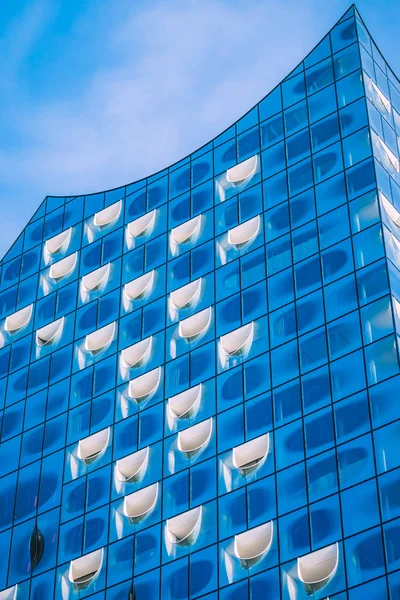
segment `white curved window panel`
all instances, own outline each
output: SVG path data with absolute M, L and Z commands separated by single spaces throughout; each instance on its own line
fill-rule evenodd
M 190 418 L 196 415 L 201 404 L 202 393 L 202 384 L 198 384 L 198 385 L 188 389 L 168 399 L 168 408 L 172 417 L 175 419 L 181 419 Z
M 30 320 L 32 315 L 32 311 L 33 305 L 31 304 L 22 309 L 8 316 L 5 321 L 4 329 L 8 332 L 12 333 L 20 329 L 26 325 Z
M 391 220 L 398 226 L 400 226 L 400 214 L 397 210 L 393 205 L 386 197 L 381 191 L 380 193 L 380 199 L 383 207 L 386 213 Z
M 178 448 L 188 459 L 194 456 L 207 446 L 211 437 L 213 425 L 213 419 L 210 418 L 178 433 L 178 440 L 177 442 Z
M 243 567 L 248 569 L 258 562 L 267 554 L 271 547 L 273 539 L 274 529 L 273 521 L 272 521 L 246 531 L 235 536 L 234 541 L 234 555 L 240 560 Z
M 176 227 L 171 230 L 171 242 L 176 245 L 182 244 L 191 241 L 195 241 L 197 238 L 201 228 L 202 215 L 200 214 L 192 219 L 183 223 Z
M 126 368 L 134 367 L 138 367 L 146 363 L 150 356 L 152 350 L 153 340 L 153 335 L 121 351 L 121 359 L 123 363 Z
M 150 396 L 154 395 L 158 388 L 161 380 L 161 366 L 134 379 L 129 382 L 128 391 L 129 397 L 139 403 L 147 400 Z
M 395 296 L 392 296 L 393 300 L 394 307 L 396 315 L 397 315 L 398 319 L 400 319 L 400 303 Z
M 167 520 L 166 525 L 166 533 L 168 541 L 172 544 L 183 546 L 188 546 L 194 543 L 198 536 L 201 527 L 202 515 L 202 506 L 200 506 Z
M 116 220 L 119 216 L 121 212 L 122 206 L 122 200 L 120 200 L 115 203 L 98 212 L 94 216 L 94 225 L 98 227 L 104 227 L 110 224 Z
M 246 179 L 252 176 L 255 172 L 257 168 L 258 162 L 258 157 L 259 156 L 255 155 L 227 170 L 226 176 L 228 183 L 238 184 L 242 182 Z
M 254 336 L 254 322 L 251 322 L 233 331 L 221 336 L 220 341 L 221 351 L 227 356 L 233 356 L 244 355 L 250 350 Z
M 79 441 L 77 455 L 86 465 L 90 465 L 104 453 L 108 446 L 110 435 L 110 429 L 109 427 Z
M 72 234 L 72 228 L 70 228 L 45 241 L 45 249 L 48 254 L 54 254 L 62 250 L 66 250 L 70 242 Z
M 107 264 L 89 273 L 82 277 L 81 282 L 83 290 L 87 292 L 95 291 L 101 286 L 106 284 L 108 280 L 110 272 L 110 263 Z
M 116 474 L 119 481 L 124 482 L 136 482 L 141 480 L 146 472 L 149 460 L 149 447 L 147 447 L 116 461 Z
M 268 455 L 270 444 L 270 434 L 268 433 L 251 440 L 232 449 L 232 455 L 233 466 L 238 469 L 241 475 L 245 476 L 250 474 L 260 467 L 265 461 Z
M 170 303 L 172 307 L 176 310 L 186 308 L 192 305 L 197 302 L 200 296 L 201 292 L 202 279 L 200 278 L 170 293 Z
M 211 322 L 212 312 L 211 306 L 204 310 L 193 315 L 179 322 L 179 335 L 189 341 L 193 340 L 197 338 L 201 335 L 205 333 L 209 327 Z
M 260 228 L 261 220 L 259 214 L 257 216 L 243 223 L 228 231 L 228 243 L 237 249 L 239 249 L 246 245 L 250 243 L 255 239 L 259 232 Z
M 36 344 L 41 347 L 50 344 L 58 339 L 62 332 L 63 327 L 64 323 L 64 317 L 61 318 L 41 328 L 36 331 Z
M 396 172 L 399 173 L 400 171 L 399 160 L 385 143 L 378 135 L 378 138 L 379 142 L 389 161 Z
M 85 350 L 90 352 L 95 353 L 99 352 L 108 346 L 112 341 L 114 337 L 116 325 L 115 322 L 113 322 L 87 335 L 85 339 Z
M 125 284 L 124 289 L 125 296 L 130 300 L 134 300 L 143 298 L 146 294 L 150 293 L 154 285 L 154 281 L 155 271 L 153 270 Z
M 151 485 L 124 497 L 123 512 L 129 518 L 130 522 L 136 524 L 144 520 L 144 518 L 152 512 L 157 502 L 159 487 L 158 482 Z
M 156 219 L 156 209 L 150 212 L 145 214 L 128 224 L 127 228 L 128 234 L 131 238 L 136 238 L 146 234 L 150 234 L 154 227 Z
M 101 569 L 103 562 L 104 552 L 103 548 L 80 557 L 70 562 L 69 573 L 69 580 L 79 589 L 84 589 L 97 577 Z
M 391 105 L 389 100 L 375 83 L 372 79 L 370 80 L 372 88 L 380 102 L 389 115 L 391 111 Z
M 52 264 L 49 271 L 49 277 L 55 280 L 60 279 L 71 273 L 75 268 L 77 260 L 77 252 L 76 252 Z
M 17 600 L 18 588 L 18 584 L 16 584 L 16 585 L 4 590 L 0 592 L 0 600 Z
M 336 572 L 338 566 L 339 554 L 338 542 L 301 557 L 297 559 L 297 565 L 298 579 L 305 585 L 307 594 L 313 594 L 326 585 Z

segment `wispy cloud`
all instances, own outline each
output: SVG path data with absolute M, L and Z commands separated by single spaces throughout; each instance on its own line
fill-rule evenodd
M 44 1 L 35 3 L 31 13 L 27 12 L 16 34 L 20 42 L 12 52 L 8 77 L 14 88 L 6 108 L 7 123 L 20 143 L 0 147 L 0 208 L 11 223 L 2 237 L 4 251 L 26 222 L 26 213 L 32 213 L 46 194 L 63 195 L 90 192 L 124 184 L 151 173 L 177 160 L 223 130 L 270 90 L 304 55 L 339 15 L 341 7 L 332 8 L 316 26 L 313 17 L 319 4 L 317 0 L 299 4 L 293 0 L 248 1 L 196 0 L 189 1 L 112 3 L 121 13 L 107 22 L 108 12 L 97 9 L 98 30 L 94 27 L 91 12 L 76 16 L 70 35 L 80 36 L 87 29 L 87 44 L 101 44 L 103 64 L 92 62 L 79 77 L 86 76 L 75 96 L 70 89 L 63 95 L 63 73 L 53 69 L 48 86 L 59 86 L 61 94 L 47 98 L 43 92 L 27 101 L 19 68 L 51 20 Z M 78 67 L 80 52 L 85 53 L 85 48 L 76 47 Z M 349 2 L 341 3 L 344 11 Z

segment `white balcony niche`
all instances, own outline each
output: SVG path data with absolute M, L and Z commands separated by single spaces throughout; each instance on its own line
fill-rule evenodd
M 159 486 L 158 482 L 151 485 L 124 497 L 123 511 L 124 513 L 132 524 L 137 524 L 144 520 L 153 510 L 157 502 Z
M 155 271 L 153 270 L 125 284 L 124 289 L 124 293 L 126 298 L 130 301 L 140 299 L 148 295 L 152 290 L 154 283 Z
M 27 325 L 31 318 L 33 305 L 31 304 L 22 309 L 10 315 L 6 318 L 4 328 L 6 332 L 13 333 L 23 328 L 26 324 Z
M 325 586 L 335 574 L 338 566 L 339 554 L 338 542 L 306 555 L 297 559 L 297 571 L 299 580 L 304 584 L 306 593 L 310 596 Z
M 394 309 L 398 319 L 400 320 L 400 303 L 395 296 L 392 296 L 393 299 Z
M 170 304 L 171 308 L 177 310 L 187 308 L 193 305 L 197 302 L 199 298 L 201 293 L 202 279 L 200 278 L 170 293 Z
M 226 178 L 228 183 L 235 184 L 240 184 L 245 180 L 251 177 L 255 172 L 257 168 L 258 162 L 258 156 L 254 155 L 231 168 L 227 170 L 226 174 Z
M 154 395 L 158 388 L 161 380 L 161 366 L 134 379 L 129 382 L 128 391 L 129 397 L 139 404 L 149 399 Z
M 254 322 L 251 322 L 233 331 L 221 336 L 220 341 L 220 348 L 223 355 L 228 356 L 241 356 L 248 353 L 252 344 L 254 336 Z
M 383 207 L 386 213 L 391 220 L 396 226 L 400 226 L 400 214 L 394 206 L 386 197 L 381 191 L 380 194 L 380 199 Z
M 121 359 L 122 365 L 126 368 L 138 367 L 142 366 L 146 364 L 151 354 L 153 342 L 153 335 L 121 351 Z
M 262 466 L 268 455 L 270 444 L 270 434 L 268 433 L 251 440 L 232 449 L 232 459 L 233 465 L 239 472 L 241 476 L 246 476 L 252 473 Z
M 128 236 L 131 238 L 138 238 L 145 235 L 150 235 L 154 228 L 155 223 L 156 219 L 156 214 L 157 212 L 155 208 L 154 210 L 141 216 L 128 224 L 127 229 Z
M 391 110 L 391 105 L 389 100 L 371 78 L 370 80 L 372 89 L 375 94 L 375 96 L 379 101 L 379 102 L 388 114 L 390 114 Z
M 197 239 L 200 232 L 201 227 L 202 215 L 200 214 L 190 220 L 185 222 L 178 226 L 172 229 L 170 235 L 170 241 L 171 249 L 174 255 L 177 245 L 183 244 L 189 242 L 195 242 Z
M 232 246 L 238 250 L 251 243 L 255 239 L 259 232 L 261 222 L 259 214 L 257 216 L 243 223 L 228 231 L 228 243 Z
M 70 562 L 69 573 L 68 577 L 70 582 L 79 590 L 87 588 L 91 582 L 95 580 L 99 573 L 103 563 L 104 551 L 103 548 L 95 551 L 80 557 Z
M 72 272 L 75 268 L 77 260 L 77 252 L 76 252 L 54 263 L 50 266 L 49 275 L 50 278 L 56 280 L 56 281 L 66 276 Z
M 115 203 L 98 212 L 94 216 L 94 220 L 93 222 L 96 227 L 104 227 L 108 225 L 117 220 L 121 212 L 122 206 L 122 200 L 120 200 Z
M 234 541 L 234 554 L 240 561 L 243 568 L 249 569 L 261 560 L 269 551 L 271 547 L 273 539 L 274 527 L 273 521 L 269 522 L 246 531 L 235 536 Z
M 36 342 L 37 346 L 41 347 L 52 344 L 58 340 L 61 335 L 64 324 L 64 317 L 61 318 L 41 328 L 36 331 Z
M 16 584 L 16 585 L 4 590 L 0 592 L 0 600 L 17 600 L 18 595 L 18 584 Z
M 193 315 L 179 322 L 179 336 L 189 341 L 193 341 L 198 338 L 206 332 L 209 327 L 211 322 L 212 312 L 211 306 L 204 310 Z
M 212 434 L 213 424 L 213 419 L 210 418 L 197 424 L 178 433 L 177 447 L 185 456 L 185 457 L 190 459 L 198 454 L 206 447 L 210 440 Z
M 45 242 L 45 249 L 48 254 L 52 255 L 58 252 L 65 251 L 68 247 L 71 239 L 72 233 L 72 228 L 70 228 L 64 231 L 63 231 Z
M 168 399 L 168 408 L 170 416 L 174 419 L 189 419 L 194 417 L 197 413 L 200 406 L 202 395 L 202 384 L 198 384 L 198 385 L 188 389 Z
M 166 536 L 171 545 L 190 546 L 195 542 L 198 536 L 201 527 L 202 515 L 202 506 L 200 506 L 167 520 L 166 525 Z
M 380 144 L 386 156 L 394 170 L 399 174 L 400 170 L 399 160 L 384 142 L 379 136 L 377 136 Z
M 124 483 L 141 481 L 146 473 L 149 461 L 149 447 L 147 447 L 116 461 L 116 477 L 120 482 Z
M 116 325 L 115 322 L 109 324 L 87 335 L 86 334 L 85 342 L 84 346 L 86 351 L 90 352 L 94 354 L 98 353 L 107 347 L 112 341 L 114 337 Z
M 109 427 L 79 441 L 77 453 L 79 459 L 87 465 L 90 465 L 102 455 L 103 455 L 109 444 L 110 431 Z
M 94 291 L 106 285 L 108 281 L 110 273 L 110 263 L 107 264 L 89 273 L 82 277 L 81 281 L 82 289 L 86 293 Z

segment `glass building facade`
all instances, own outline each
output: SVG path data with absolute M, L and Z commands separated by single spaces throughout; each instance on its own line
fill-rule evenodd
M 1 443 L 0 448 L 0 600 L 195 600 L 400 599 L 400 406 L 399 402 L 400 260 L 400 87 L 353 6 L 299 66 L 243 118 L 204 147 L 162 172 L 119 189 L 78 197 L 47 197 L 1 263 L 0 322 Z

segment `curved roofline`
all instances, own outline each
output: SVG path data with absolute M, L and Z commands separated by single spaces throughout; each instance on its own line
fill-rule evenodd
M 143 183 L 143 188 L 146 184 L 146 182 L 150 177 L 158 179 L 157 175 L 161 176 L 164 172 L 168 172 L 180 163 L 190 158 L 194 154 L 200 151 L 208 145 L 214 142 L 217 138 L 221 136 L 257 107 L 260 103 L 272 93 L 285 81 L 291 77 L 298 68 L 312 53 L 327 36 L 343 19 L 353 8 L 354 13 L 349 15 L 348 20 L 352 17 L 358 16 L 364 25 L 365 25 L 358 13 L 355 3 L 352 3 L 334 24 L 325 34 L 301 60 L 297 64 L 294 68 L 258 101 L 248 110 L 227 127 L 212 138 L 177 161 L 155 172 L 133 181 L 121 185 L 116 187 L 87 193 L 65 194 L 60 195 L 48 194 L 44 199 L 44 201 L 50 198 L 69 198 L 73 199 L 82 196 L 92 196 L 98 194 L 111 192 L 131 185 Z

